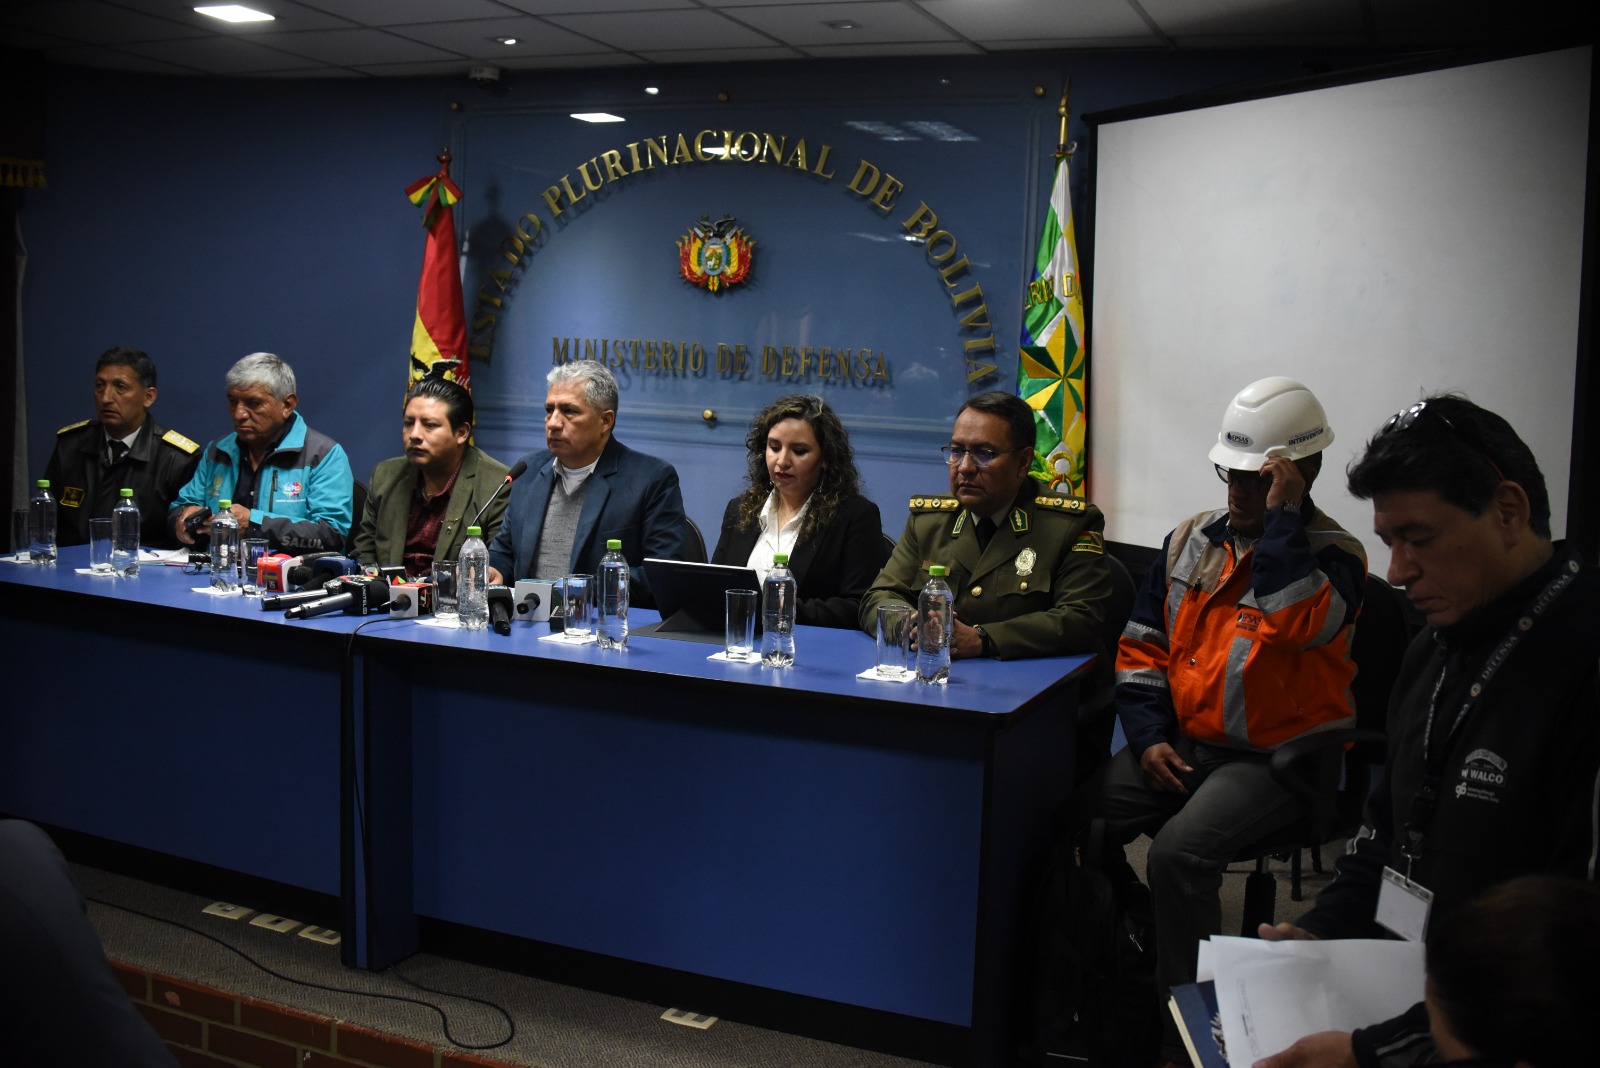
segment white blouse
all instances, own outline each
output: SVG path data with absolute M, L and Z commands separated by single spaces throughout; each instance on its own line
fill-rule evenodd
M 798 538 L 799 531 L 809 508 L 810 497 L 790 520 L 779 527 L 777 521 L 778 493 L 774 489 L 769 495 L 759 519 L 761 532 L 753 547 L 746 566 L 754 570 L 762 580 L 771 569 L 775 553 L 785 553 L 792 557 Z

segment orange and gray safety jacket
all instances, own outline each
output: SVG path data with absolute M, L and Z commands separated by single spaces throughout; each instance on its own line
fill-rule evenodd
M 1366 573 L 1365 552 L 1360 543 L 1305 498 L 1300 514 L 1275 507 L 1266 513 L 1262 537 L 1242 555 L 1228 528 L 1226 509 L 1196 515 L 1171 532 L 1145 580 L 1118 645 L 1115 702 L 1127 741 L 1137 756 L 1156 742 L 1173 742 L 1177 731 L 1194 740 L 1222 747 L 1266 751 L 1306 732 L 1354 725 L 1350 685 L 1356 671 L 1348 650 L 1354 621 L 1359 611 Z

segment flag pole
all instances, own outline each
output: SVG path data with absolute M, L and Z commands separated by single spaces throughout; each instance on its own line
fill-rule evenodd
M 1060 128 L 1057 155 L 1058 159 L 1071 157 L 1075 152 L 1075 146 L 1069 144 L 1068 133 L 1070 114 L 1069 99 L 1072 76 L 1068 75 L 1065 80 L 1063 91 L 1057 110 L 1060 118 Z

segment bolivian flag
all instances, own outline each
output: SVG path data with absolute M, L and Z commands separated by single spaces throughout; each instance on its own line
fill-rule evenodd
M 461 277 L 452 208 L 462 196 L 461 190 L 448 178 L 449 153 L 440 156 L 441 169 L 437 175 L 422 179 L 405 189 L 409 199 L 422 210 L 423 224 L 428 232 L 419 284 L 408 382 L 414 383 L 425 377 L 447 378 L 471 389 Z
M 1054 490 L 1082 497 L 1086 471 L 1085 436 L 1086 356 L 1084 345 L 1084 316 L 1068 184 L 1069 170 L 1066 152 L 1059 152 L 1050 201 L 1038 246 L 1035 270 L 1025 298 L 1022 335 L 1019 348 L 1017 393 L 1033 408 L 1036 429 L 1035 456 L 1031 474 Z

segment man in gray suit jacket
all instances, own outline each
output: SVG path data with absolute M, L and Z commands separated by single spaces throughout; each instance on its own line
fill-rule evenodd
M 475 409 L 467 389 L 443 378 L 425 378 L 413 384 L 406 397 L 401 436 L 406 455 L 381 462 L 373 472 L 365 506 L 354 541 L 354 551 L 363 564 L 404 565 L 411 576 L 429 573 L 433 560 L 454 561 L 466 539 L 466 527 L 483 511 L 478 522 L 486 541 L 494 537 L 506 508 L 506 493 L 499 493 L 509 469 L 470 443 Z
M 525 456 L 528 472 L 513 484 L 505 520 L 490 547 L 490 582 L 510 582 L 522 577 L 560 578 L 570 573 L 595 574 L 609 539 L 619 539 L 631 570 L 630 597 L 634 604 L 655 607 L 641 563 L 647 558 L 684 559 L 687 525 L 677 473 L 670 464 L 627 448 L 613 437 L 618 399 L 616 380 L 604 366 L 591 360 L 559 365 L 548 374 L 545 426 L 547 448 Z

